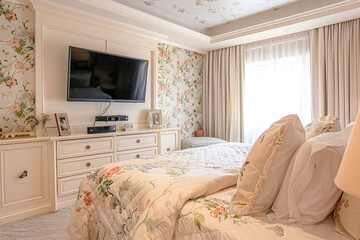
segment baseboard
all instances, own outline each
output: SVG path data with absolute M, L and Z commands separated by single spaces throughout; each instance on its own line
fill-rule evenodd
M 47 204 L 41 206 L 29 208 L 30 209 L 25 209 L 20 211 L 5 213 L 1 213 L 0 220 L 0 225 L 1 225 L 17 221 L 22 220 L 26 218 L 32 217 L 36 216 L 53 212 L 53 205 L 51 204 Z

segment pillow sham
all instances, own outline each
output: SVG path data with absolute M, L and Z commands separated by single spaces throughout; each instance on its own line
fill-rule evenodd
M 338 204 L 336 210 L 334 211 L 335 225 L 336 223 L 335 230 L 338 232 L 352 239 L 356 240 L 360 240 L 360 199 L 353 196 L 344 192 L 341 199 Z
M 231 201 L 230 208 L 233 214 L 243 215 L 267 211 L 271 206 L 275 199 L 281 185 L 289 163 L 292 156 L 298 147 L 304 142 L 305 138 L 304 129 L 297 115 L 288 115 L 274 123 L 256 140 L 247 157 L 245 163 L 242 167 L 237 182 L 237 187 Z
M 321 134 L 325 132 L 336 132 L 341 130 L 341 126 L 340 123 L 339 118 L 333 115 L 326 115 L 328 116 L 323 116 L 318 119 L 320 120 L 314 121 L 305 127 L 306 140 Z
M 322 221 L 334 209 L 342 191 L 335 186 L 334 181 L 352 129 L 352 125 L 342 131 L 322 134 L 308 140 L 298 149 L 291 161 L 280 190 L 272 207 L 274 213 L 274 217 L 285 222 L 297 222 L 310 224 Z

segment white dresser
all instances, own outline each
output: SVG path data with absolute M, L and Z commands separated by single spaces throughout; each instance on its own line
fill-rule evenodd
M 163 128 L 161 129 L 147 129 L 101 134 L 73 134 L 69 136 L 57 137 L 51 139 L 54 145 L 54 158 L 56 162 L 56 209 L 74 205 L 77 196 L 79 185 L 83 178 L 90 172 L 97 169 L 105 164 L 115 162 L 152 156 L 180 149 L 180 129 L 174 128 Z
M 156 155 L 180 149 L 180 128 L 163 128 L 161 129 L 144 129 L 125 132 L 119 131 L 113 133 L 95 134 L 72 134 L 68 136 L 60 136 L 4 140 L 0 140 L 0 225 L 28 217 L 55 211 L 60 208 L 74 205 L 77 195 L 80 182 L 90 172 L 97 169 L 106 164 L 129 159 L 133 159 Z

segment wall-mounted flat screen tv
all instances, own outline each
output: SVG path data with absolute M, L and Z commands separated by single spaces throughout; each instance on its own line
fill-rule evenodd
M 148 67 L 148 60 L 131 58 L 122 56 L 70 46 L 69 49 L 68 72 L 67 97 L 67 101 L 81 101 L 108 102 L 112 101 L 117 102 L 145 102 Z

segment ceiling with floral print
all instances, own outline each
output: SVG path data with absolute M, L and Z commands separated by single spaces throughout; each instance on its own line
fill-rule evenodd
M 236 20 L 267 11 L 276 11 L 285 6 L 298 2 L 305 1 L 303 0 L 112 0 L 114 1 L 166 20 L 191 29 L 199 31 L 219 26 Z
M 210 50 L 252 42 L 316 28 L 348 20 L 359 18 L 360 14 L 360 0 L 31 0 L 36 9 L 54 11 L 58 12 L 60 8 L 64 6 L 64 14 L 73 9 L 80 14 L 84 14 L 92 18 L 98 16 L 100 18 L 94 18 L 95 22 L 99 21 L 132 33 L 162 42 L 203 53 Z

